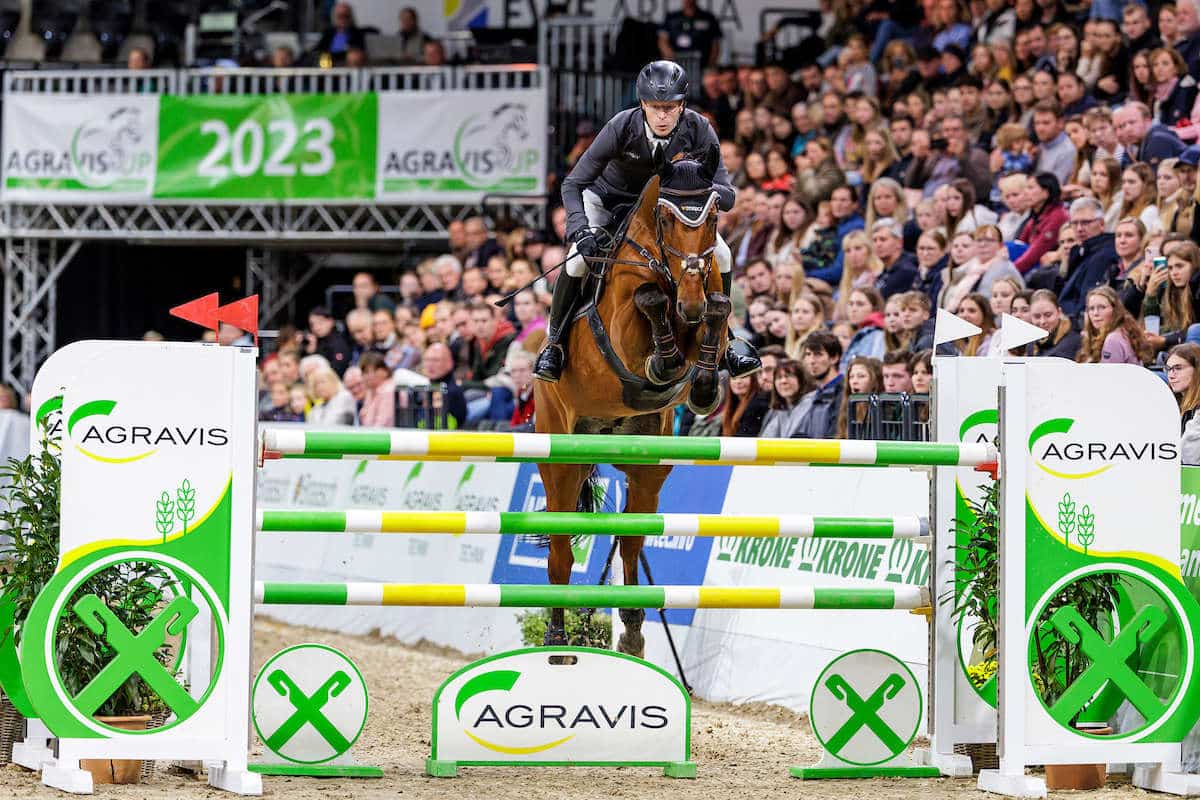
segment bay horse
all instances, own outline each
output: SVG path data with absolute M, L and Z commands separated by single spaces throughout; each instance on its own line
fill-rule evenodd
M 591 298 L 569 323 L 569 357 L 562 377 L 557 383 L 535 382 L 536 432 L 553 433 L 672 435 L 675 404 L 685 401 L 698 416 L 710 413 L 720 401 L 718 367 L 726 346 L 731 301 L 722 291 L 721 277 L 714 264 L 718 203 L 711 181 L 720 152 L 713 147 L 700 158 L 686 157 L 660 166 L 615 234 L 613 252 L 590 263 L 592 278 L 581 294 Z M 589 485 L 593 464 L 538 464 L 548 511 L 575 511 Z M 628 480 L 624 512 L 657 512 L 659 493 L 672 468 L 668 465 L 618 465 Z M 573 560 L 569 532 L 549 537 L 548 573 L 551 584 L 569 584 Z M 617 650 L 642 656 L 644 609 L 621 609 L 623 628 Z M 636 585 L 643 536 L 624 536 L 618 540 L 626 585 Z M 563 608 L 552 609 L 544 644 L 566 644 Z

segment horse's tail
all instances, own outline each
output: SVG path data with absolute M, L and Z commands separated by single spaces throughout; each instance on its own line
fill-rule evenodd
M 583 482 L 577 502 L 577 511 L 592 513 L 601 511 L 605 497 L 605 492 L 599 480 L 599 468 L 593 465 L 590 472 Z
M 599 468 L 593 465 L 588 475 L 583 481 L 577 501 L 576 511 L 591 513 L 602 511 L 605 498 L 604 488 L 599 479 Z M 531 537 L 539 547 L 548 548 L 550 543 L 550 535 L 537 535 Z M 576 545 L 582 537 L 574 534 L 571 538 L 572 547 Z

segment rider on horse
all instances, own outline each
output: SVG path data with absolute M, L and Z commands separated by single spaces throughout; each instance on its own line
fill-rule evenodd
M 563 271 L 556 282 L 547 333 L 547 342 L 536 361 L 535 372 L 538 379 L 553 382 L 560 378 L 565 364 L 567 334 L 588 267 L 585 259 L 599 258 L 602 249 L 593 229 L 612 224 L 617 207 L 634 203 L 664 157 L 668 161 L 678 154 L 693 154 L 720 147 L 715 131 L 702 115 L 684 107 L 689 85 L 685 71 L 675 62 L 661 60 L 648 64 L 637 77 L 639 107 L 620 112 L 606 124 L 563 182 L 562 196 L 567 215 L 567 239 L 572 243 Z M 733 378 L 749 374 L 762 367 L 754 347 L 739 339 L 730 339 L 724 366 Z M 721 210 L 727 211 L 733 207 L 735 192 L 724 164 L 719 162 L 712 180 Z M 726 296 L 731 292 L 732 251 L 718 232 L 714 253 Z

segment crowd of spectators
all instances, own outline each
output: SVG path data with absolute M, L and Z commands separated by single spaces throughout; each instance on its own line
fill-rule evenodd
M 392 66 L 445 66 L 448 62 L 446 48 L 442 41 L 421 29 L 417 9 L 411 5 L 399 8 L 396 31 L 382 32 L 374 27 L 359 27 L 351 3 L 340 2 L 333 5 L 327 23 L 313 47 L 299 51 L 290 45 L 279 45 L 269 49 L 260 59 L 247 50 L 239 61 L 218 62 L 220 66 L 263 67 L 286 69 L 297 67 L 339 67 L 360 68 L 372 65 L 368 34 L 385 36 L 388 46 L 383 63 Z M 131 70 L 145 70 L 155 66 L 155 56 L 146 47 L 130 47 L 125 57 L 126 67 Z
M 934 311 L 944 308 L 979 326 L 983 333 L 947 348 L 961 356 L 998 355 L 1000 317 L 1008 313 L 1046 329 L 1048 338 L 1028 348 L 1028 355 L 1138 364 L 1161 369 L 1190 413 L 1199 393 L 1177 389 L 1182 364 L 1200 341 L 1200 223 L 1195 211 L 1200 153 L 1200 0 L 1161 3 L 1045 0 L 924 0 L 907 15 L 882 0 L 833 0 L 825 10 L 818 55 L 790 71 L 780 64 L 707 66 L 702 73 L 700 99 L 692 102 L 713 124 L 737 192 L 736 204 L 718 223 L 734 254 L 734 326 L 765 355 L 762 374 L 732 382 L 719 409 L 701 420 L 681 411 L 679 433 L 815 437 L 846 435 L 849 394 L 928 391 Z M 461 423 L 530 417 L 524 365 L 540 341 L 552 278 L 539 275 L 562 260 L 562 210 L 556 209 L 548 231 L 493 231 L 478 217 L 450 231 L 450 252 L 401 275 L 393 308 L 361 297 L 342 334 L 315 311 L 300 356 L 323 355 L 334 377 L 363 373 L 364 390 L 311 385 L 304 407 L 343 390 L 356 399 L 339 414 L 365 424 L 374 394 L 390 385 L 386 370 L 415 368 L 463 393 Z M 680 48 L 679 19 L 664 28 L 660 48 Z M 564 160 L 568 169 L 596 131 L 590 125 Z M 532 282 L 509 308 L 494 309 L 495 298 Z M 708 59 L 720 49 L 710 36 L 700 42 Z
M 565 254 L 562 245 L 548 245 L 544 234 L 518 229 L 498 238 L 490 234 L 483 218 L 473 217 L 450 224 L 451 252 L 422 262 L 414 271 L 402 273 L 392 292 L 382 292 L 374 274 L 360 271 L 352 278 L 352 307 L 338 320 L 330 308 L 318 307 L 309 313 L 305 329 L 289 325 L 280 330 L 275 352 L 263 359 L 260 414 L 264 420 L 391 427 L 397 424 L 398 390 L 435 384 L 439 389 L 431 402 L 440 403 L 452 427 L 498 425 L 531 430 L 533 417 L 532 364 L 545 336 L 546 314 L 551 298 L 541 268 L 559 263 Z M 497 304 L 510 293 L 513 299 L 502 308 Z

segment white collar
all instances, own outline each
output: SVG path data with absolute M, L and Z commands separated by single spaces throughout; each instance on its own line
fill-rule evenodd
M 669 141 L 669 137 L 657 137 L 653 132 L 648 123 L 644 121 L 644 131 L 651 146 L 652 151 L 655 145 L 661 145 L 665 148 Z

